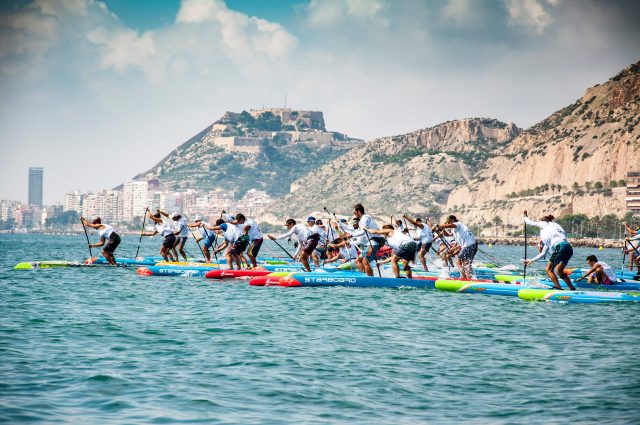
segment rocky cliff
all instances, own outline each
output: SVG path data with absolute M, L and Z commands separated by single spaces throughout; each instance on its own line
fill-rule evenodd
M 292 185 L 293 191 L 280 202 L 273 212 L 278 217 L 289 215 L 299 217 L 311 210 L 320 210 L 325 206 L 333 210 L 348 212 L 354 203 L 361 202 L 370 210 L 380 214 L 388 214 L 407 211 L 416 214 L 439 214 L 439 203 L 445 202 L 451 190 L 469 180 L 494 154 L 508 148 L 512 139 L 521 132 L 513 123 L 506 124 L 492 119 L 475 118 L 453 121 L 399 136 L 387 137 L 371 140 L 304 176 Z
M 282 196 L 289 192 L 290 184 L 296 179 L 348 151 L 357 139 L 350 139 L 338 132 L 323 132 L 317 128 L 324 127 L 324 120 L 320 111 L 303 111 L 299 115 L 296 111 L 284 110 L 297 118 L 286 118 L 297 125 L 304 126 L 305 120 L 316 126 L 314 135 L 330 134 L 331 142 L 323 144 L 296 141 L 289 138 L 271 137 L 274 135 L 279 136 L 282 127 L 281 118 L 270 112 L 257 111 L 256 118 L 246 112 L 238 114 L 229 113 L 179 146 L 149 170 L 134 177 L 134 179 L 157 179 L 164 185 L 172 190 L 195 189 L 210 190 L 221 187 L 236 191 L 236 197 L 240 197 L 248 190 L 252 188 L 263 190 L 273 196 Z M 252 137 L 258 141 L 259 148 L 246 152 L 234 147 L 223 146 L 215 142 L 223 130 L 235 134 L 251 135 L 265 133 L 271 139 Z M 332 141 L 335 137 L 346 142 L 338 145 Z
M 501 151 L 493 151 L 496 155 L 488 160 L 483 168 L 465 184 L 456 187 L 448 198 L 445 211 L 458 213 L 470 222 L 488 222 L 498 217 L 505 223 L 515 223 L 519 221 L 521 209 L 527 208 L 536 217 L 549 212 L 557 216 L 570 213 L 582 213 L 590 216 L 610 214 L 621 216 L 625 213 L 624 189 L 611 189 L 626 178 L 627 171 L 640 169 L 640 62 L 628 67 L 605 83 L 588 89 L 583 97 L 523 132 Z

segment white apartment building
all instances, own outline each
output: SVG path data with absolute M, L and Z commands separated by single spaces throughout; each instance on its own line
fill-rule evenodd
M 83 199 L 86 194 L 76 190 L 76 191 L 66 193 L 65 198 L 63 210 L 65 211 L 75 211 L 81 214 L 82 212 Z
M 128 181 L 124 183 L 122 193 L 122 215 L 121 219 L 124 221 L 130 221 L 135 217 L 143 217 L 146 209 L 149 204 L 148 195 L 148 181 Z
M 122 209 L 120 206 L 122 199 L 121 192 L 112 190 L 104 190 L 94 194 L 89 194 L 85 196 L 82 208 L 82 215 L 88 218 L 100 217 L 105 222 L 113 222 L 121 220 L 119 213 Z

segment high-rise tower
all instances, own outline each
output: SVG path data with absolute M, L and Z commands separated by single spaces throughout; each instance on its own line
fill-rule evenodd
M 29 170 L 28 202 L 28 204 L 42 208 L 43 202 L 43 168 L 39 167 L 30 167 Z

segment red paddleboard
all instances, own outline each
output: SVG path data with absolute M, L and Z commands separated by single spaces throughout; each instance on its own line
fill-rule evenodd
M 273 272 L 270 271 L 257 269 L 243 269 L 241 270 L 213 270 L 206 273 L 205 278 L 218 279 L 233 278 L 265 276 Z
M 253 277 L 249 282 L 250 285 L 255 286 L 267 286 L 278 285 L 281 279 L 285 278 L 287 276 L 262 276 L 258 277 Z

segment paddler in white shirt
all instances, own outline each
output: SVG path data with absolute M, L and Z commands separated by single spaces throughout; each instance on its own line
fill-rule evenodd
M 203 252 L 207 261 L 207 262 L 211 262 L 211 255 L 209 250 L 216 241 L 217 240 L 216 233 L 212 231 L 207 230 L 206 226 L 210 226 L 211 225 L 203 220 L 202 216 L 198 215 L 194 217 L 194 222 L 187 224 L 188 227 L 193 228 L 198 228 L 201 238 L 197 241 L 203 240 L 204 242 L 202 249 L 202 253 Z
M 184 250 L 184 246 L 188 237 L 188 226 L 186 221 L 179 212 L 174 212 L 171 214 L 171 218 L 173 221 L 172 226 L 176 240 L 172 249 L 173 255 L 177 260 L 179 251 L 185 261 L 188 261 L 186 253 Z M 170 216 L 166 213 L 160 210 L 160 213 L 166 217 Z
M 140 236 L 153 236 L 159 233 L 163 238 L 163 242 L 160 249 L 160 254 L 166 262 L 178 260 L 173 258 L 171 252 L 175 244 L 176 239 L 171 225 L 163 222 L 159 208 L 156 213 L 152 215 L 150 211 L 147 212 L 148 216 L 155 224 L 154 231 L 152 232 L 143 232 Z
M 109 264 L 113 265 L 117 265 L 115 260 L 114 253 L 121 241 L 120 236 L 115 232 L 113 227 L 106 224 L 102 224 L 100 216 L 91 222 L 80 216 L 82 222 L 89 227 L 98 230 L 99 242 L 95 244 L 89 244 L 89 247 L 99 247 L 105 245 L 102 250 L 102 254 Z
M 391 259 L 394 274 L 396 278 L 400 278 L 400 272 L 398 262 L 402 260 L 405 273 L 407 278 L 412 279 L 412 271 L 409 262 L 414 260 L 417 250 L 417 243 L 408 234 L 404 233 L 399 229 L 394 229 L 394 225 L 386 224 L 380 230 L 364 228 L 364 230 L 376 235 L 384 235 L 386 238 L 386 243 L 393 249 L 393 255 Z
M 410 223 L 415 226 L 418 234 L 417 236 L 419 243 L 419 247 L 418 256 L 422 264 L 425 271 L 429 271 L 428 270 L 425 257 L 431 248 L 434 239 L 432 230 L 428 225 L 422 222 L 421 218 L 417 218 L 413 219 L 406 215 L 402 216 Z
M 476 240 L 470 229 L 463 223 L 458 221 L 455 215 L 449 215 L 445 223 L 436 226 L 431 230 L 451 229 L 454 237 L 457 244 L 450 249 L 448 256 L 458 256 L 458 265 L 462 278 L 471 278 L 473 274 L 472 268 L 472 264 L 478 249 L 478 245 Z
M 241 261 L 240 257 L 249 242 L 249 238 L 247 234 L 247 230 L 243 233 L 234 225 L 230 223 L 225 223 L 223 219 L 218 219 L 215 226 L 205 226 L 207 229 L 215 231 L 219 234 L 224 237 L 224 241 L 214 250 L 214 254 L 222 251 L 228 248 L 226 254 L 227 262 L 229 269 L 233 269 L 234 261 L 239 271 L 241 268 Z
M 347 231 L 347 237 L 358 237 L 362 236 L 362 242 L 366 244 L 365 248 L 361 251 L 357 261 L 362 267 L 368 276 L 373 276 L 374 274 L 370 264 L 370 262 L 376 262 L 376 256 L 379 250 L 384 243 L 384 237 L 380 236 L 371 236 L 364 229 L 380 230 L 380 227 L 370 215 L 365 214 L 365 210 L 362 204 L 356 204 L 354 207 L 354 215 L 359 221 L 359 228 L 343 226 Z
M 613 285 L 617 280 L 617 275 L 614 269 L 606 263 L 599 261 L 595 255 L 591 255 L 586 258 L 586 261 L 590 268 L 585 274 L 575 281 L 580 281 L 588 277 L 588 284 Z
M 290 218 L 286 222 L 285 224 L 288 230 L 287 232 L 280 235 L 274 236 L 270 234 L 267 236 L 272 240 L 277 240 L 286 239 L 293 235 L 295 235 L 299 242 L 298 252 L 300 256 L 300 260 L 306 272 L 310 272 L 311 271 L 308 259 L 312 254 L 316 247 L 319 240 L 319 235 L 315 233 L 308 227 L 301 224 L 297 224 L 294 219 Z
M 551 279 L 554 285 L 554 289 L 562 290 L 558 279 L 558 275 L 566 283 L 570 290 L 575 290 L 569 276 L 565 271 L 569 261 L 573 255 L 573 249 L 568 240 L 565 231 L 559 224 L 555 223 L 553 215 L 548 215 L 541 218 L 541 221 L 531 221 L 528 217 L 526 209 L 523 213 L 525 224 L 535 226 L 540 228 L 540 238 L 544 244 L 542 251 L 535 257 L 531 259 L 524 260 L 524 264 L 529 265 L 545 256 L 549 250 L 551 253 L 546 269 L 547 276 Z

